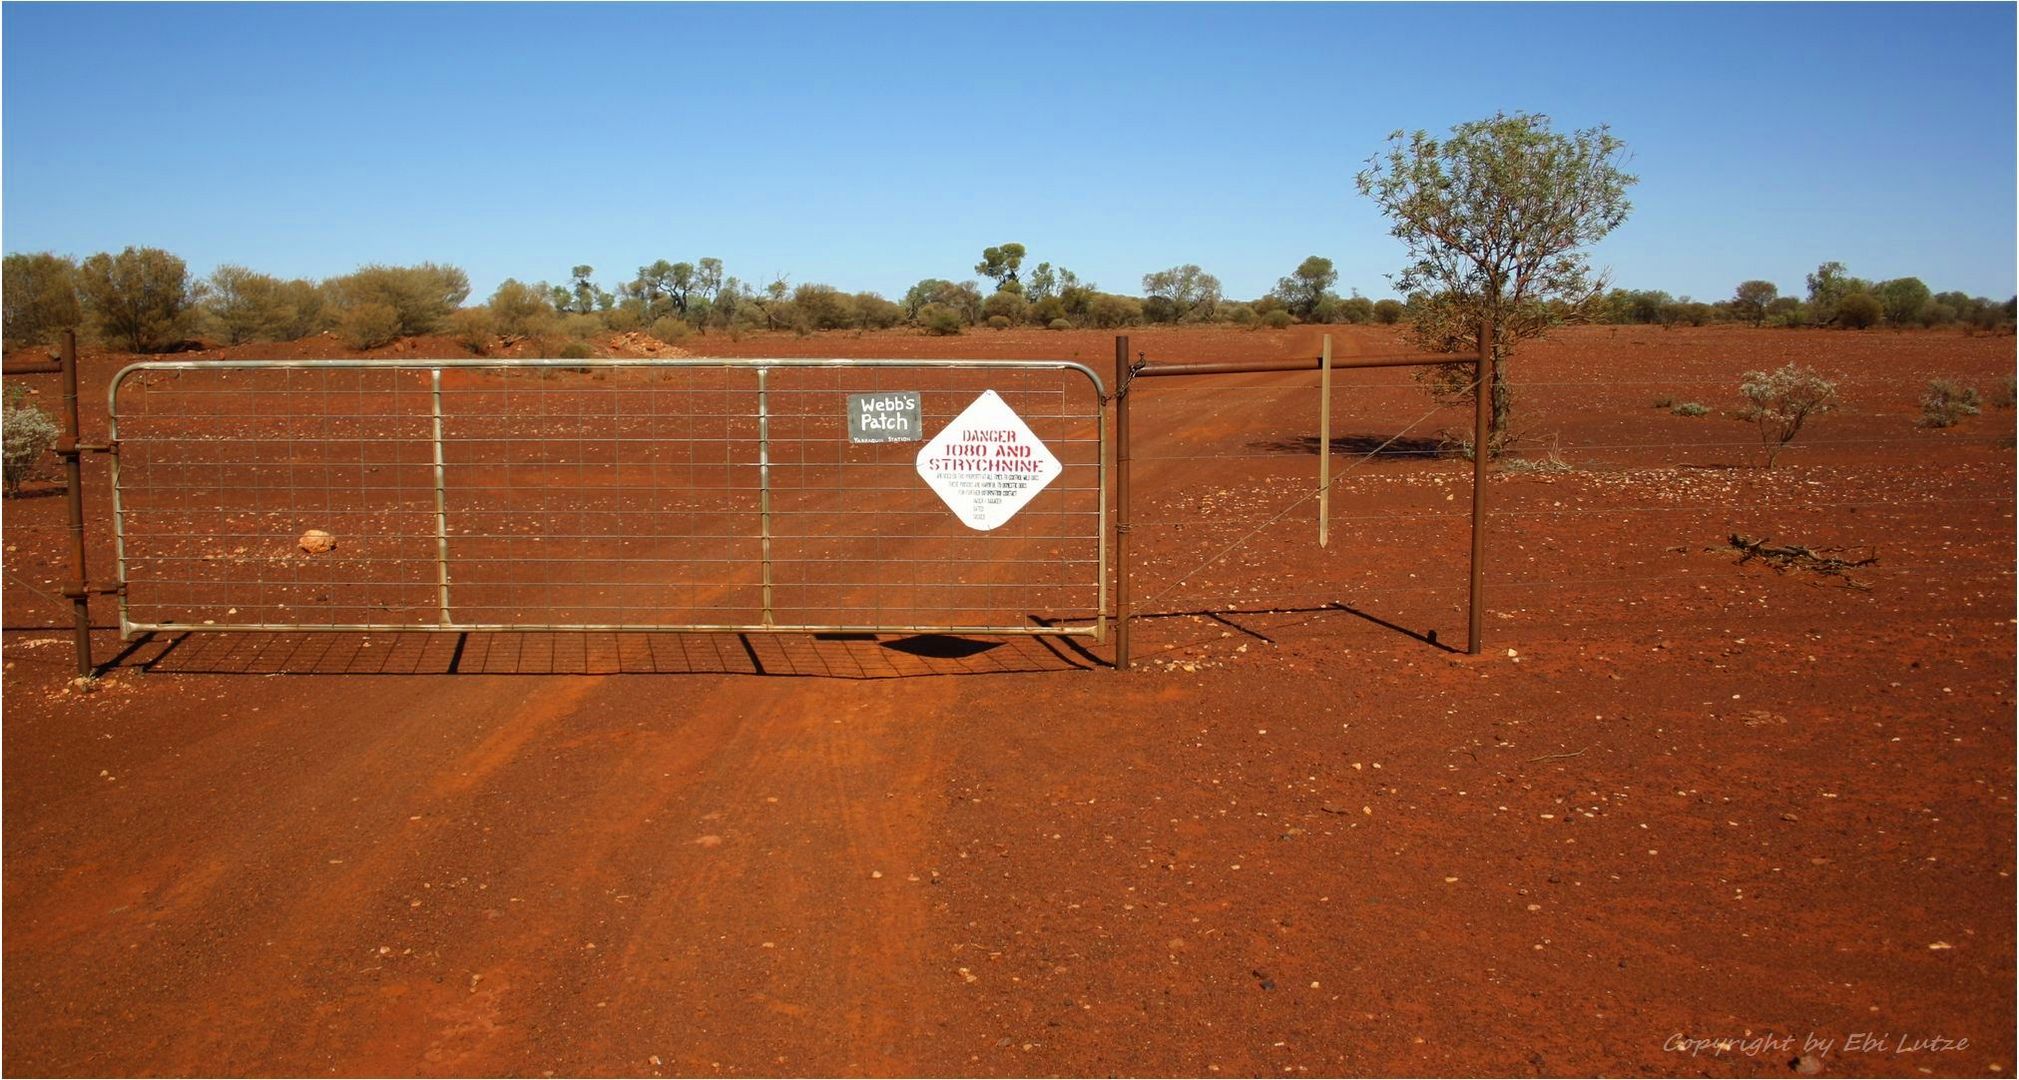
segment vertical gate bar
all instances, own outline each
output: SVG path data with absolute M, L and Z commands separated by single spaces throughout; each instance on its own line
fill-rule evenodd
M 1331 420 L 1332 336 L 1325 334 L 1320 361 L 1320 430 L 1318 532 L 1318 542 L 1321 549 L 1328 545 L 1329 531 Z
M 1113 405 L 1112 394 L 1101 395 L 1096 382 L 1096 394 L 1099 399 L 1096 416 L 1096 451 L 1097 551 L 1096 582 L 1097 606 L 1094 638 L 1097 643 L 1106 643 L 1112 631 L 1112 611 L 1109 605 L 1108 580 L 1110 511 L 1109 507 L 1110 453 L 1111 444 L 1108 426 Z
M 442 385 L 442 369 L 437 367 L 431 370 L 432 396 L 432 443 L 436 521 L 438 585 L 438 611 L 440 625 L 452 625 L 446 518 L 445 483 L 445 465 L 443 440 Z
M 107 390 L 107 441 L 109 445 L 109 480 L 115 560 L 115 577 L 118 615 L 121 641 L 127 640 L 131 637 L 129 600 L 126 589 L 127 567 L 122 491 L 121 457 L 119 448 L 118 409 L 117 395 L 122 381 L 116 374 Z
M 1473 453 L 1472 531 L 1469 576 L 1468 622 L 1468 655 L 1479 655 L 1483 649 L 1482 633 L 1484 533 L 1486 509 L 1486 482 L 1493 386 L 1492 380 L 1495 325 L 1489 314 L 1483 319 L 1479 337 Z
M 1130 484 L 1130 376 L 1129 337 L 1117 335 L 1115 342 L 1116 494 L 1115 548 L 1116 602 L 1115 671 L 1126 671 L 1130 666 L 1130 623 L 1131 617 L 1129 580 Z
M 771 540 L 771 510 L 769 465 L 768 368 L 759 366 L 756 370 L 758 390 L 758 414 L 761 550 L 761 595 L 763 625 L 774 626 L 773 593 L 773 574 Z
M 79 381 L 75 331 L 65 330 L 59 347 L 59 365 L 61 371 L 67 513 L 73 566 L 72 599 L 77 674 L 81 678 L 90 678 L 94 671 L 90 640 L 89 581 L 85 541 L 78 395 Z

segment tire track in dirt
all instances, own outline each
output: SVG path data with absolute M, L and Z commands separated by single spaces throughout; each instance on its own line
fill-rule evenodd
M 642 1018 L 614 1037 L 634 1044 L 636 1061 L 660 1055 L 670 1072 L 903 1073 L 923 1026 L 928 906 L 931 869 L 921 865 L 933 814 L 933 778 L 941 771 L 940 728 L 953 713 L 958 690 L 948 679 L 855 681 L 841 686 L 800 682 L 728 685 L 696 707 L 744 716 L 734 737 L 718 748 L 692 789 L 693 837 L 637 859 L 626 873 L 657 882 L 629 933 L 619 967 L 626 975 L 612 1002 L 612 1013 Z M 724 1061 L 721 1046 L 748 1046 L 749 1060 Z M 610 1067 L 609 1058 L 575 1061 L 582 1068 Z
M 441 749 L 499 710 L 498 680 L 481 687 L 437 686 L 417 699 L 403 686 L 357 686 L 346 711 L 326 725 L 287 724 L 286 714 L 310 715 L 325 702 L 319 678 L 271 692 L 262 719 L 225 726 L 187 751 L 133 770 L 112 811 L 140 821 L 180 819 L 175 832 L 159 834 L 153 855 L 136 865 L 130 846 L 72 837 L 73 887 L 9 901 L 9 920 L 28 934 L 9 934 L 10 960 L 35 994 L 97 1003 L 60 1025 L 75 1041 L 54 1035 L 37 1047 L 57 1049 L 35 1071 L 124 1071 L 141 1063 L 202 1062 L 194 1071 L 262 1061 L 288 1026 L 270 1022 L 274 1004 L 310 1001 L 315 988 L 308 961 L 357 914 L 407 846 L 378 832 L 429 805 L 413 781 L 447 771 Z M 54 949 L 63 962 L 51 965 L 48 936 L 76 930 L 66 911 L 101 912 L 80 918 L 92 935 Z M 248 957 L 286 957 L 280 965 L 246 962 Z M 202 1022 L 191 1022 L 190 1002 L 202 1002 Z

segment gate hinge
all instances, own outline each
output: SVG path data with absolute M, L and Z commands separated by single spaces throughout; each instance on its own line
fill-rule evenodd
M 59 594 L 66 598 L 75 599 L 96 595 L 121 596 L 127 595 L 125 583 L 99 584 L 86 584 L 71 580 L 63 583 Z

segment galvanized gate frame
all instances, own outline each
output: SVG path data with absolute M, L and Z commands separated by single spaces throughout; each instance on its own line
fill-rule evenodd
M 1056 360 L 834 359 L 796 358 L 644 359 L 540 359 L 414 360 L 351 359 L 284 361 L 237 360 L 147 361 L 129 365 L 114 376 L 107 390 L 108 427 L 117 587 L 101 590 L 118 594 L 121 639 L 148 632 L 449 632 L 894 633 L 950 633 L 995 636 L 1079 636 L 1105 642 L 1111 619 L 1108 594 L 1109 468 L 1108 414 L 1112 404 L 1100 375 L 1080 363 Z M 1095 420 L 1097 493 L 1095 618 L 1082 624 L 1012 626 L 780 624 L 772 618 L 770 417 L 767 402 L 768 375 L 773 369 L 866 368 L 1071 371 L 1087 378 L 1100 408 L 1087 414 Z M 442 372 L 446 370 L 581 369 L 587 367 L 609 370 L 662 369 L 750 370 L 757 384 L 759 515 L 761 519 L 763 622 L 754 624 L 547 624 L 460 622 L 453 615 L 443 433 Z M 178 623 L 139 622 L 131 618 L 126 588 L 128 577 L 124 506 L 120 481 L 118 392 L 125 380 L 138 373 L 156 371 L 216 371 L 235 369 L 282 370 L 364 369 L 430 372 L 438 617 L 435 623 L 207 623 L 199 627 Z

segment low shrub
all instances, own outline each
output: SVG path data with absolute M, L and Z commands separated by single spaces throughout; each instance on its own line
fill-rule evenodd
M 927 304 L 919 309 L 918 322 L 927 334 L 935 336 L 947 336 L 961 334 L 964 322 L 959 313 L 948 307 L 937 304 Z
M 1681 402 L 1673 405 L 1671 411 L 1673 415 L 1688 417 L 1700 417 L 1708 414 L 1710 410 L 1704 405 L 1694 402 Z
M 1761 435 L 1766 467 L 1771 468 L 1780 452 L 1796 437 L 1809 418 L 1828 412 L 1837 405 L 1836 385 L 1812 370 L 1791 363 L 1773 372 L 1753 371 L 1742 376 L 1740 395 L 1746 402 L 1745 418 L 1757 425 Z
M 495 323 L 489 309 L 484 307 L 457 309 L 449 318 L 450 333 L 460 345 L 479 355 L 487 354 L 495 332 Z
M 1047 329 L 1054 331 L 1063 331 L 1070 330 L 1072 326 L 1071 322 L 1064 318 L 1056 318 L 1047 323 Z
M 672 316 L 663 316 L 653 322 L 649 332 L 652 337 L 661 342 L 670 345 L 676 345 L 687 337 L 691 330 L 689 324 L 683 320 Z
M 1271 329 L 1283 329 L 1289 327 L 1293 321 L 1292 316 L 1285 310 L 1272 310 L 1260 317 L 1261 326 Z
M 337 329 L 341 340 L 352 349 L 365 350 L 381 347 L 400 337 L 401 313 L 390 304 L 374 301 L 357 304 L 343 311 L 338 320 Z
M 1921 398 L 1922 416 L 1918 425 L 1928 428 L 1946 428 L 1952 426 L 1965 416 L 1979 415 L 1981 408 L 1978 390 L 1950 379 L 1938 378 L 1928 382 Z
M 584 341 L 595 335 L 604 331 L 605 327 L 603 319 L 596 315 L 583 313 L 568 314 L 561 321 L 561 331 L 572 340 Z
M 0 452 L 0 477 L 4 477 L 4 492 L 9 495 L 17 493 L 23 481 L 28 478 L 41 458 L 58 440 L 60 431 L 53 419 L 41 409 L 25 402 L 26 393 L 18 387 L 10 387 L 0 419 L 0 442 L 4 442 L 4 452 Z
M 1559 456 L 1553 455 L 1542 458 L 1511 458 L 1503 460 L 1500 464 L 1500 470 L 1507 474 L 1559 474 L 1573 471 L 1573 467 Z M 1461 452 L 1464 457 L 1470 459 L 1470 448 L 1468 444 Z
M 562 346 L 557 353 L 557 358 L 570 360 L 587 359 L 594 357 L 594 349 L 584 340 L 571 340 Z
M 992 329 L 1001 330 L 1005 330 L 1011 327 L 1012 321 L 1009 317 L 1002 315 L 993 315 L 988 318 L 987 323 Z
M 1839 302 L 1836 313 L 1837 322 L 1846 328 L 1862 330 L 1878 324 L 1884 316 L 1884 308 L 1880 301 L 1869 293 L 1856 292 L 1846 296 Z
M 2012 409 L 2019 400 L 2019 385 L 2015 385 L 2015 375 L 2008 374 L 2003 376 L 1995 383 L 1989 399 L 1992 405 L 2001 409 Z

